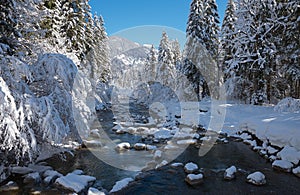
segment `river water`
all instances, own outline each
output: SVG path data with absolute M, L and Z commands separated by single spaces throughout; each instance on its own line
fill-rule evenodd
M 109 191 L 114 186 L 115 182 L 128 177 L 134 178 L 138 174 L 137 178 L 127 187 L 115 194 L 199 194 L 203 193 L 212 194 L 281 194 L 285 193 L 292 194 L 300 194 L 300 179 L 290 174 L 274 171 L 271 166 L 271 163 L 251 150 L 249 146 L 229 138 L 229 144 L 215 144 L 213 148 L 204 156 L 198 156 L 198 148 L 192 145 L 187 148 L 183 153 L 176 158 L 173 162 L 179 162 L 184 163 L 193 162 L 203 169 L 204 175 L 204 183 L 198 186 L 190 186 L 184 180 L 186 176 L 182 167 L 173 168 L 169 165 L 153 170 L 142 172 L 128 171 L 111 166 L 98 159 L 89 149 L 82 149 L 77 151 L 74 158 L 67 162 L 58 162 L 58 159 L 51 159 L 47 162 L 57 170 L 65 174 L 76 169 L 82 169 L 85 174 L 91 175 L 97 178 L 98 184 Z M 117 135 L 109 129 L 113 128 L 114 115 L 110 110 L 99 113 L 98 117 L 101 121 L 101 128 L 105 129 L 111 140 L 116 142 L 127 141 L 132 144 L 145 141 L 141 136 L 136 136 L 127 134 Z M 265 174 L 267 181 L 266 185 L 259 187 L 246 183 L 246 175 L 259 170 Z M 236 179 L 231 181 L 224 181 L 223 176 L 225 169 L 233 165 L 239 169 Z M 142 160 L 137 158 L 136 161 Z M 118 155 L 116 153 L 111 155 Z

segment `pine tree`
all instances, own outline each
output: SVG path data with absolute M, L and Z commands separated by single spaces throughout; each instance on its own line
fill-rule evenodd
M 188 59 L 187 56 L 191 56 L 204 55 L 203 53 L 208 53 L 213 60 L 217 61 L 218 57 L 219 38 L 219 18 L 216 4 L 215 0 L 193 0 L 191 4 L 189 17 L 186 31 L 187 33 L 187 42 L 185 48 L 185 58 L 183 66 L 181 69 L 191 83 L 193 84 L 194 90 L 198 97 L 198 100 L 200 100 L 200 90 L 203 96 L 201 97 L 210 96 L 209 88 L 206 81 L 202 75 L 212 72 L 216 73 L 216 67 L 204 67 L 207 66 L 212 66 L 212 63 L 207 64 L 202 67 L 201 71 L 196 65 L 195 56 L 194 59 Z M 203 50 L 207 50 L 199 53 L 198 49 Z M 210 76 L 204 75 L 207 78 L 211 78 Z M 214 83 L 215 86 L 218 83 Z
M 163 85 L 175 87 L 173 86 L 174 82 L 173 81 L 175 77 L 175 70 L 174 59 L 172 51 L 171 44 L 167 35 L 166 32 L 164 32 L 162 33 L 162 37 L 158 50 L 158 64 L 156 77 Z
M 151 50 L 150 48 L 150 53 L 148 55 L 147 59 L 147 63 L 145 64 L 144 71 L 146 79 L 146 82 L 154 81 L 155 79 L 156 71 L 157 61 L 156 50 L 152 44 Z
M 234 0 L 229 0 L 226 8 L 225 15 L 222 25 L 221 32 L 221 52 L 220 57 L 221 59 L 222 69 L 224 73 L 225 79 L 229 77 L 228 72 L 224 72 L 228 69 L 228 64 L 232 58 L 232 53 L 234 53 L 233 46 L 233 41 L 235 37 L 234 32 L 235 34 L 235 27 L 234 27 L 236 20 L 236 6 Z

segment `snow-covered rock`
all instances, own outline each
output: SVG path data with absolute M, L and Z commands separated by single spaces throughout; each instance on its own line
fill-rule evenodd
M 102 145 L 101 141 L 95 140 L 84 140 L 83 143 L 86 147 L 93 148 L 98 148 L 102 147 Z
M 291 172 L 292 167 L 293 169 L 293 164 L 291 162 L 284 160 L 275 160 L 272 164 L 273 169 L 286 172 Z
M 157 147 L 153 145 L 146 145 L 146 150 L 152 151 L 157 149 Z
M 162 151 L 158 150 L 156 150 L 153 157 L 155 159 L 160 159 L 162 156 Z
M 122 179 L 121 181 L 116 182 L 116 184 L 115 184 L 110 192 L 111 193 L 113 193 L 119 191 L 124 188 L 131 182 L 134 180 L 131 178 L 124 178 L 126 179 Z
M 188 163 L 184 166 L 184 169 L 187 174 L 188 173 L 193 173 L 197 171 L 199 170 L 197 169 L 199 169 L 197 164 L 190 162 Z
M 292 170 L 292 173 L 298 177 L 300 177 L 300 166 L 297 167 Z
M 105 193 L 95 188 L 90 187 L 88 190 L 88 191 L 87 195 L 105 195 Z
M 278 151 L 278 150 L 270 146 L 268 146 L 267 149 L 268 154 L 273 155 L 277 153 Z
M 168 139 L 173 137 L 173 135 L 172 135 L 170 130 L 164 129 L 162 129 L 154 133 L 154 138 L 157 139 Z
M 282 113 L 283 112 L 298 112 L 299 114 L 300 110 L 300 99 L 296 99 L 292 98 L 288 97 L 290 98 L 286 98 L 280 101 L 274 108 L 275 111 L 278 112 Z
M 146 144 L 142 143 L 135 143 L 137 144 L 133 144 L 135 145 L 133 146 L 135 150 L 145 150 L 146 148 Z
M 84 174 L 83 170 L 77 169 L 71 172 L 73 173 L 71 174 L 82 175 Z
M 276 155 L 283 160 L 285 160 L 293 163 L 294 164 L 298 164 L 300 159 L 300 152 L 297 151 L 294 147 L 286 146 Z
M 197 140 L 193 139 L 189 139 L 185 140 L 178 140 L 177 143 L 179 145 L 192 145 L 197 143 Z
M 224 177 L 225 180 L 231 180 L 235 178 L 235 173 L 236 175 L 237 170 L 235 166 L 233 166 L 229 167 L 229 168 L 225 170 Z
M 116 150 L 121 151 L 130 149 L 131 147 L 130 143 L 126 142 L 122 142 L 124 143 L 117 144 L 116 149 Z
M 13 181 L 10 181 L 8 182 L 4 185 L 0 187 L 0 193 L 12 193 L 12 191 L 18 191 L 19 189 L 19 187 L 17 183 Z
M 98 129 L 94 129 L 90 131 L 90 136 L 94 138 L 100 138 L 101 137 Z
M 34 170 L 30 168 L 26 167 L 22 167 L 16 166 L 18 167 L 13 167 L 11 171 L 11 173 L 16 174 L 24 175 L 34 172 Z
M 73 192 L 78 193 L 82 191 L 88 187 L 90 184 L 96 180 L 96 178 L 91 176 L 83 175 L 79 175 L 72 173 L 70 173 L 65 176 L 58 178 L 55 182 L 55 186 L 59 188 Z
M 155 169 L 157 169 L 164 166 L 168 164 L 168 161 L 164 160 L 156 166 Z
M 255 172 L 247 176 L 247 182 L 258 186 L 266 184 L 266 179 L 264 174 L 260 172 Z
M 191 185 L 198 185 L 202 183 L 203 183 L 203 174 L 199 173 L 201 174 L 188 174 L 186 178 L 185 179 L 186 182 Z
M 44 178 L 43 182 L 48 185 L 49 184 L 53 182 L 58 178 L 63 176 L 62 174 L 56 171 L 52 170 L 47 170 L 49 171 L 44 172 L 43 176 Z
M 172 162 L 171 167 L 175 168 L 183 166 L 183 163 L 173 163 Z
M 26 184 L 30 184 L 32 185 L 40 182 L 41 180 L 40 174 L 37 172 L 33 172 L 35 173 L 30 173 L 24 176 L 23 183 Z
M 115 125 L 112 129 L 114 131 L 120 130 L 124 130 L 124 127 L 119 124 Z

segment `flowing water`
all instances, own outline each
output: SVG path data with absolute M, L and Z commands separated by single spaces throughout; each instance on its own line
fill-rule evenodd
M 153 170 L 142 172 L 136 178 L 129 186 L 115 194 L 197 194 L 201 193 L 216 194 L 281 194 L 285 193 L 292 194 L 300 194 L 300 179 L 290 174 L 277 172 L 272 169 L 271 164 L 250 149 L 250 147 L 240 142 L 229 139 L 229 144 L 217 144 L 203 157 L 198 156 L 198 149 L 194 146 L 190 146 L 172 162 L 184 163 L 191 162 L 197 163 L 199 167 L 203 168 L 204 176 L 204 183 L 198 186 L 193 187 L 187 184 L 184 180 L 186 176 L 182 167 L 173 168 L 169 165 Z M 134 178 L 139 172 L 122 170 L 111 166 L 103 162 L 93 155 L 91 151 L 87 149 L 81 149 L 72 160 L 63 165 L 56 161 L 49 161 L 52 166 L 57 170 L 67 174 L 75 169 L 82 169 L 85 173 L 96 177 L 103 188 L 110 190 L 113 186 L 115 182 L 128 177 Z M 127 141 L 132 144 L 145 141 L 141 136 L 136 136 L 127 134 L 117 135 L 110 129 L 113 127 L 114 113 L 108 111 L 99 113 L 99 118 L 102 122 L 100 128 L 105 129 L 106 133 L 114 142 Z M 259 170 L 265 174 L 267 181 L 267 185 L 259 187 L 246 183 L 246 175 Z M 224 170 L 234 164 L 239 169 L 236 180 L 226 181 L 223 178 Z M 136 161 L 140 160 L 138 155 L 136 155 Z M 123 154 L 114 153 L 110 155 L 121 155 Z M 122 114 L 122 108 L 118 111 Z M 136 154 L 140 152 L 135 150 Z M 133 151 L 133 159 L 135 153 Z

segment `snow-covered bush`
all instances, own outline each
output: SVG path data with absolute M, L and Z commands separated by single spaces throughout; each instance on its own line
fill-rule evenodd
M 286 98 L 280 101 L 274 108 L 275 111 L 280 112 L 299 112 L 300 110 L 300 99 L 296 99 L 289 97 L 290 98 Z
M 23 161 L 32 161 L 43 151 L 39 151 L 39 145 L 45 144 L 60 143 L 64 142 L 68 138 L 79 139 L 73 116 L 72 97 L 74 82 L 78 70 L 74 63 L 63 55 L 55 54 L 47 54 L 40 57 L 38 61 L 33 65 L 29 65 L 21 61 L 14 57 L 5 57 L 1 58 L 0 70 L 1 74 L 0 79 L 0 151 L 1 157 L 0 164 L 17 164 Z M 86 87 L 86 82 L 79 88 L 74 89 L 78 92 Z

